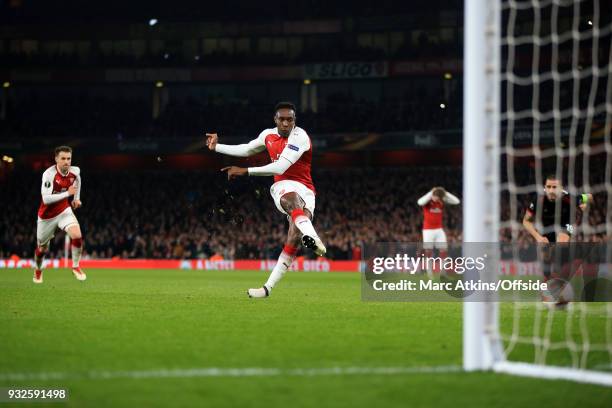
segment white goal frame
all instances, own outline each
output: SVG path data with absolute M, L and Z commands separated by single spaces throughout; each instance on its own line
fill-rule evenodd
M 500 205 L 500 125 L 501 27 L 501 0 L 465 0 L 464 49 L 464 62 L 463 195 L 464 199 L 463 214 L 463 243 L 475 242 L 486 243 L 498 242 Z M 531 363 L 507 361 L 503 351 L 498 322 L 499 304 L 493 301 L 485 302 L 468 302 L 463 303 L 463 367 L 466 371 L 489 370 L 496 372 L 531 377 L 568 380 L 612 386 L 612 373 L 562 367 L 539 365 Z

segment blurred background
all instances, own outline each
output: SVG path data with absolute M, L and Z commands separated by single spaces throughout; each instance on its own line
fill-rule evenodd
M 228 259 L 275 259 L 286 235 L 286 220 L 274 207 L 268 191 L 272 178 L 250 178 L 229 184 L 218 169 L 231 163 L 266 164 L 265 153 L 243 161 L 205 151 L 203 133 L 218 131 L 221 143 L 243 143 L 256 137 L 263 128 L 273 127 L 273 106 L 280 101 L 292 101 L 298 107 L 297 122 L 313 138 L 313 179 L 318 192 L 315 225 L 326 242 L 330 259 L 360 259 L 363 242 L 421 240 L 422 215 L 416 199 L 438 184 L 461 197 L 462 127 L 463 1 L 431 0 L 426 2 L 356 1 L 245 2 L 233 0 L 211 3 L 191 1 L 160 2 L 122 1 L 87 2 L 67 1 L 0 0 L 0 107 L 0 258 L 32 256 L 35 243 L 36 211 L 40 201 L 40 176 L 53 162 L 53 148 L 64 143 L 73 147 L 73 164 L 82 168 L 84 206 L 77 214 L 85 236 L 85 258 L 208 258 L 215 255 Z M 450 242 L 461 239 L 461 206 L 446 208 L 445 225 Z M 533 184 L 533 161 L 528 158 L 514 166 L 517 180 Z M 50 252 L 57 257 L 63 250 L 63 235 L 58 234 Z M 525 138 L 515 138 L 514 144 L 531 143 L 532 124 L 526 124 Z M 592 210 L 589 222 L 600 225 L 605 214 Z M 519 48 L 516 66 L 532 67 Z M 541 143 L 553 143 L 553 132 L 540 132 Z M 594 156 L 589 165 L 601 170 L 603 161 Z M 529 22 L 519 26 L 528 32 Z

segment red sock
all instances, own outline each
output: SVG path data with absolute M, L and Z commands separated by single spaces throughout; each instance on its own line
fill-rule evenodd
M 35 258 L 36 268 L 38 269 L 42 269 L 42 265 L 43 261 L 44 253 L 39 247 L 36 247 L 35 250 Z
M 72 239 L 72 267 L 74 268 L 78 268 L 81 256 L 82 250 L 83 241 L 82 238 L 74 238 L 76 239 Z
M 291 213 L 292 220 L 295 222 L 296 218 L 300 216 L 305 216 L 305 214 L 303 210 L 301 209 L 294 209 Z
M 286 244 L 283 248 L 283 252 L 284 252 L 289 255 L 294 256 L 297 254 L 298 248 L 288 244 Z

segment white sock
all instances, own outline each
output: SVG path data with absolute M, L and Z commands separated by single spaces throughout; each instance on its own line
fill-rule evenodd
M 293 219 L 294 223 L 303 235 L 307 235 L 313 237 L 319 237 L 315 230 L 310 219 L 304 215 L 298 215 Z
M 78 247 L 73 244 L 71 248 L 72 258 L 72 267 L 74 268 L 78 268 L 81 257 L 82 251 L 82 242 L 81 240 Z
M 277 263 L 273 269 L 267 281 L 264 285 L 269 291 L 275 286 L 289 268 L 294 260 L 297 252 L 297 248 L 287 245 L 286 244 L 278 259 Z

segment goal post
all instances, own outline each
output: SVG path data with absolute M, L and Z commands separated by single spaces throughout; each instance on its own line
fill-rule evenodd
M 525 208 L 525 196 L 542 190 L 545 164 L 550 168 L 551 162 L 558 179 L 567 174 L 567 188 L 571 195 L 583 192 L 599 194 L 596 204 L 601 218 L 596 224 L 587 215 L 575 234 L 585 240 L 593 236 L 608 243 L 612 234 L 612 146 L 612 25 L 609 6 L 603 7 L 599 0 L 465 0 L 464 16 L 463 235 L 463 243 L 499 243 L 501 231 L 508 229 L 514 243 L 523 233 L 520 218 Z M 565 312 L 545 307 L 538 301 L 517 304 L 503 304 L 492 297 L 486 301 L 469 301 L 469 296 L 463 304 L 463 368 L 467 371 L 483 370 L 530 377 L 558 379 L 612 386 L 612 303 L 571 303 Z M 515 161 L 531 159 L 534 166 L 528 182 L 515 168 Z M 571 358 L 571 364 L 561 365 L 558 360 L 547 358 L 550 352 L 564 349 Z M 533 358 L 513 358 L 517 345 L 533 348 Z M 563 340 L 554 339 L 551 326 L 562 323 Z M 519 132 L 530 137 L 523 145 L 516 147 L 514 141 Z M 612 278 L 609 259 L 603 272 L 608 279 Z M 495 266 L 486 272 L 495 280 L 499 270 Z M 593 364 L 592 353 L 599 353 L 599 364 Z M 598 325 L 589 326 L 590 318 L 598 319 Z M 464 245 L 464 251 L 470 251 L 471 245 Z M 524 334 L 525 326 L 533 331 Z
M 463 188 L 463 242 L 478 243 L 496 242 L 499 228 L 499 111 L 500 63 L 499 59 L 500 21 L 499 1 L 483 0 L 465 0 L 464 48 L 464 75 Z M 469 302 L 464 302 L 463 363 L 465 371 L 490 369 L 494 363 L 497 345 L 492 340 L 498 336 L 488 336 L 489 331 L 496 329 L 496 319 L 497 311 L 493 303 L 485 302 Z

